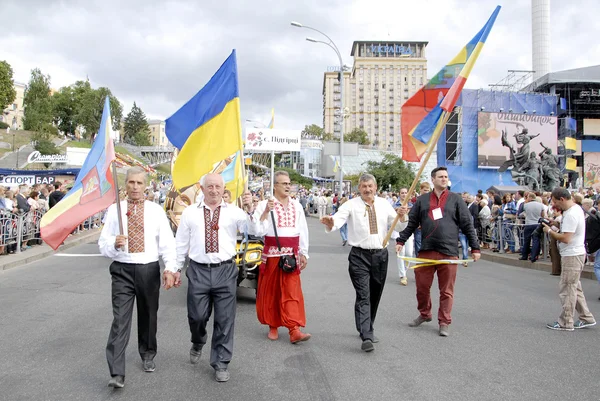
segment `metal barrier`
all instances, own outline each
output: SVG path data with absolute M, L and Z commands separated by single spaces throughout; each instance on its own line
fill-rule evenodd
M 14 213 L 6 211 L 0 211 L 0 246 L 14 248 L 14 253 L 20 253 L 23 247 L 28 245 L 29 241 L 41 243 L 40 230 L 40 223 L 44 212 L 37 210 L 33 210 L 26 213 Z M 102 211 L 84 220 L 73 232 L 73 234 L 78 233 L 84 230 L 98 228 L 102 225 L 102 221 L 105 211 Z
M 505 247 L 517 253 L 519 252 L 524 242 L 524 230 L 525 226 L 523 219 L 508 219 L 500 216 L 495 218 L 490 219 L 489 224 L 483 224 L 478 234 L 480 241 L 489 245 L 490 249 L 498 249 L 498 253 L 506 253 Z M 549 258 L 549 237 L 545 234 L 540 238 L 541 258 L 545 259 Z

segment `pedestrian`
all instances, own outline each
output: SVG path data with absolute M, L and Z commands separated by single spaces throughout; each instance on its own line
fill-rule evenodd
M 472 217 L 465 202 L 459 194 L 450 192 L 448 185 L 448 175 L 446 167 L 436 167 L 431 174 L 434 191 L 430 193 L 419 196 L 409 213 L 408 226 L 398 235 L 396 248 L 397 252 L 401 251 L 409 237 L 420 225 L 422 232 L 422 242 L 418 257 L 424 259 L 437 260 L 458 259 L 458 233 L 460 229 L 467 237 L 474 261 L 480 258 L 479 242 L 472 221 Z M 437 273 L 440 292 L 440 304 L 438 313 L 439 335 L 445 337 L 449 335 L 449 326 L 451 322 L 451 316 L 457 268 L 457 264 L 444 264 L 442 265 L 425 266 L 415 269 L 418 308 L 420 315 L 408 326 L 417 327 L 423 323 L 432 321 L 430 290 L 435 273 Z
M 152 373 L 155 369 L 155 358 L 157 351 L 157 315 L 161 278 L 158 257 L 162 257 L 167 269 L 176 269 L 175 241 L 168 219 L 160 206 L 152 202 L 144 200 L 144 192 L 147 178 L 146 173 L 140 166 L 127 169 L 125 180 L 128 199 L 120 202 L 123 233 L 120 233 L 116 203 L 112 205 L 107 210 L 104 226 L 98 242 L 100 253 L 104 256 L 114 260 L 110 266 L 113 320 L 106 349 L 106 355 L 111 377 L 109 387 L 120 388 L 124 387 L 126 349 L 130 334 L 134 300 L 137 304 L 138 350 L 143 362 L 143 370 Z
M 401 252 L 397 254 L 397 264 L 400 281 L 400 284 L 404 286 L 408 285 L 407 274 L 407 268 L 408 262 L 405 262 L 401 257 L 412 257 L 414 249 L 414 235 L 412 235 L 407 241 Z M 399 194 L 400 198 L 392 205 L 396 208 L 400 207 L 405 201 L 407 197 L 408 193 L 408 188 L 401 188 Z M 394 239 L 398 237 L 398 232 L 394 231 L 392 238 Z M 413 206 L 412 202 L 408 201 L 407 205 L 409 209 Z
M 274 198 L 260 202 L 253 217 L 262 221 L 260 236 L 264 236 L 263 262 L 260 267 L 256 300 L 256 306 L 257 316 L 260 323 L 269 326 L 268 340 L 278 340 L 278 327 L 284 327 L 288 329 L 290 340 L 293 344 L 310 339 L 311 335 L 303 332 L 299 329 L 306 326 L 306 318 L 304 300 L 301 284 L 300 272 L 306 268 L 308 259 L 309 239 L 308 229 L 305 216 L 298 201 L 290 199 L 290 178 L 288 173 L 284 171 L 277 171 L 274 175 Z M 284 272 L 279 266 L 282 256 L 292 256 L 297 262 L 296 269 L 292 272 Z
M 420 250 L 422 237 L 421 232 L 421 228 L 419 227 L 415 230 L 414 235 L 414 256 L 416 257 L 418 254 Z M 431 187 L 429 183 L 427 182 L 423 182 L 420 184 L 420 188 L 419 195 L 423 195 L 430 192 L 431 191 Z M 416 202 L 416 197 L 415 200 Z
M 557 330 L 572 331 L 576 328 L 584 328 L 594 326 L 596 322 L 587 305 L 580 281 L 580 276 L 584 266 L 586 254 L 585 243 L 585 217 L 583 209 L 576 203 L 567 189 L 558 187 L 552 191 L 552 201 L 555 208 L 562 210 L 562 218 L 559 230 L 544 223 L 544 232 L 557 241 L 561 259 L 561 269 L 559 289 L 559 296 L 562 306 L 562 311 L 557 321 L 546 326 L 550 329 Z M 574 314 L 577 310 L 580 319 L 574 322 Z
M 370 174 L 363 174 L 359 180 L 359 187 L 360 197 L 353 198 L 343 204 L 335 215 L 323 217 L 320 221 L 325 225 L 327 233 L 341 228 L 344 224 L 348 224 L 348 242 L 352 247 L 349 254 L 349 274 L 356 293 L 355 306 L 355 324 L 362 341 L 361 349 L 366 352 L 374 351 L 373 343 L 377 343 L 378 339 L 374 334 L 374 324 L 379 304 L 384 287 L 388 268 L 388 249 L 382 245 L 388 230 L 396 216 L 396 212 L 386 199 L 377 196 L 377 183 L 375 177 Z M 398 221 L 395 227 L 396 231 L 400 231 L 406 226 L 406 222 Z M 398 213 L 403 218 L 406 213 L 403 208 L 399 208 Z
M 200 186 L 204 197 L 200 203 L 187 206 L 182 213 L 176 236 L 177 267 L 181 269 L 188 255 L 190 263 L 186 273 L 188 281 L 187 303 L 188 319 L 191 335 L 190 363 L 198 364 L 204 346 L 207 341 L 207 324 L 214 308 L 214 317 L 210 363 L 215 371 L 215 381 L 226 382 L 230 377 L 228 366 L 232 358 L 234 337 L 234 324 L 236 312 L 236 294 L 238 270 L 235 260 L 238 231 L 255 234 L 257 230 L 249 215 L 233 204 L 227 203 L 223 197 L 225 186 L 223 178 L 220 174 L 212 173 L 201 178 Z M 164 272 L 166 288 L 180 285 L 180 274 L 172 270 Z M 248 190 L 243 197 L 244 208 L 251 211 L 253 198 Z

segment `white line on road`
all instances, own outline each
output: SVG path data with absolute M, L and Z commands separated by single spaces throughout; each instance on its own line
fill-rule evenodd
M 100 254 L 73 254 L 59 253 L 54 255 L 54 256 L 71 257 L 92 257 L 103 256 Z

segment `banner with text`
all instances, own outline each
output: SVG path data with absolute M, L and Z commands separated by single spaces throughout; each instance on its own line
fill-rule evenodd
M 245 150 L 251 152 L 286 152 L 301 151 L 301 130 L 268 129 L 266 128 L 254 128 L 246 130 L 245 146 Z
M 530 114 L 478 112 L 478 168 L 485 168 L 496 169 L 510 163 L 510 159 L 527 160 L 533 151 L 537 156 L 546 148 L 550 149 L 555 156 L 557 152 L 557 117 L 553 116 Z

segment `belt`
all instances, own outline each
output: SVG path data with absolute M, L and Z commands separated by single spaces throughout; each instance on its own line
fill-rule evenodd
M 384 249 L 388 250 L 386 248 L 376 249 L 367 249 L 354 246 L 352 248 L 362 252 L 371 253 L 371 254 L 380 252 L 384 250 Z
M 233 263 L 233 258 L 231 258 L 229 259 L 221 262 L 213 263 L 200 263 L 193 260 L 192 261 L 197 265 L 201 267 L 208 268 L 214 268 L 219 267 L 226 264 Z

